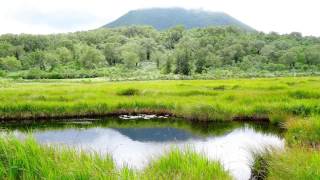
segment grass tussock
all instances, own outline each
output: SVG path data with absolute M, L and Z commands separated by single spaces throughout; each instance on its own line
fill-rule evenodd
M 282 153 L 274 153 L 268 160 L 268 175 L 267 179 L 272 180 L 288 180 L 286 179 L 295 180 L 315 180 L 320 179 L 320 173 L 319 169 L 320 165 L 320 152 L 314 149 L 294 147 L 293 148 L 289 148 L 286 152 Z
M 189 179 L 219 179 L 223 180 L 232 179 L 231 177 L 223 168 L 219 163 L 209 161 L 208 159 L 204 157 L 194 153 L 191 151 L 182 152 L 178 150 L 173 150 L 163 157 L 156 161 L 151 164 L 144 172 L 144 176 L 152 178 L 155 175 L 161 179 L 182 179 L 180 180 Z
M 320 150 L 320 116 L 315 116 L 317 117 L 312 117 L 295 120 L 291 120 L 286 123 L 286 127 L 287 131 L 286 136 L 287 142 L 291 144 L 295 144 L 311 146 L 315 148 L 319 147 Z
M 209 88 L 209 89 L 214 90 L 221 91 L 226 90 L 227 87 L 224 85 L 218 85 L 220 86 L 210 87 Z
M 268 163 L 268 158 L 270 158 L 271 152 L 266 152 L 262 154 L 255 154 L 254 157 L 254 161 L 252 165 L 251 166 L 251 178 L 249 179 L 258 180 L 263 180 L 267 179 L 268 175 L 268 168 L 269 170 Z
M 319 92 L 315 92 L 311 90 L 307 91 L 299 90 L 295 91 L 289 93 L 290 97 L 292 97 L 298 99 L 318 99 L 320 98 L 320 94 Z
M 133 88 L 126 88 L 128 89 L 124 89 L 117 92 L 117 95 L 124 96 L 131 96 L 138 95 L 140 94 L 140 90 Z

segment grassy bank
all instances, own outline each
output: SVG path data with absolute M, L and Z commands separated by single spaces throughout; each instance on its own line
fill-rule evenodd
M 114 164 L 112 158 L 108 156 L 104 157 L 97 155 L 88 154 L 66 149 L 58 149 L 51 147 L 38 145 L 33 139 L 27 139 L 24 143 L 13 138 L 0 138 L 0 177 L 3 179 L 168 179 L 231 179 L 230 175 L 225 171 L 219 163 L 209 161 L 205 158 L 190 151 L 182 152 L 174 150 L 163 157 L 159 159 L 155 159 L 144 171 L 137 171 L 127 168 L 117 169 Z
M 253 120 L 258 119 L 269 118 L 274 122 L 283 121 L 289 116 L 307 116 L 315 114 L 320 114 L 320 107 L 319 103 L 320 93 L 316 90 L 320 88 L 320 78 L 316 77 L 306 77 L 302 78 L 282 78 L 260 79 L 244 79 L 207 81 L 203 80 L 171 81 L 117 82 L 72 81 L 42 82 L 35 82 L 29 81 L 20 83 L 4 81 L 0 83 L 0 116 L 2 119 L 17 118 L 17 119 L 30 118 L 67 117 L 78 116 L 92 116 L 105 115 L 115 113 L 130 113 L 134 112 L 157 113 L 168 113 L 187 118 L 207 121 L 208 120 L 227 120 L 247 118 Z

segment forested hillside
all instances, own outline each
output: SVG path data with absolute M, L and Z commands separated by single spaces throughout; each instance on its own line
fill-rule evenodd
M 178 25 L 182 25 L 188 29 L 192 28 L 196 28 L 212 26 L 235 26 L 245 30 L 253 31 L 253 28 L 252 28 L 236 19 L 225 13 L 221 12 L 213 12 L 201 10 L 189 10 L 181 8 L 153 8 L 147 9 L 135 10 L 131 11 L 112 22 L 104 26 L 107 27 L 119 27 L 137 25 L 146 25 L 151 26 L 159 30 L 165 30 Z
M 202 74 L 209 78 L 219 74 L 224 77 L 229 74 L 270 74 L 277 75 L 283 72 L 307 73 L 317 73 L 320 68 L 320 38 L 312 37 L 304 37 L 297 33 L 293 33 L 286 35 L 281 35 L 274 33 L 267 34 L 255 32 L 246 32 L 234 27 L 213 27 L 187 30 L 183 27 L 179 26 L 163 31 L 158 31 L 152 27 L 140 26 L 127 27 L 111 29 L 105 28 L 90 31 L 65 34 L 47 35 L 29 35 L 25 34 L 17 35 L 0 35 L 0 76 L 16 78 L 73 78 L 106 76 L 132 77 L 146 74 L 155 78 L 162 76 L 178 74 L 182 75 L 193 76 Z

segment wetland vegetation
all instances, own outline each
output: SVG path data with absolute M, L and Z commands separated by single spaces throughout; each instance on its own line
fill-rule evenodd
M 247 121 L 258 122 L 265 122 L 273 124 L 283 131 L 282 135 L 287 143 L 285 149 L 279 152 L 270 151 L 269 155 L 261 156 L 261 167 L 267 172 L 263 173 L 266 179 L 284 179 L 291 177 L 298 179 L 304 177 L 319 178 L 319 134 L 320 130 L 319 121 L 319 99 L 320 77 L 291 77 L 289 78 L 235 79 L 229 80 L 195 80 L 107 82 L 103 79 L 77 80 L 1 80 L 0 95 L 0 116 L 3 123 L 15 122 L 16 123 L 23 122 L 28 119 L 38 123 L 52 119 L 83 117 L 99 117 L 109 115 L 136 114 L 143 113 L 175 116 L 196 124 L 212 122 L 230 122 L 227 126 L 216 126 L 221 131 L 212 130 L 218 136 L 224 133 L 223 129 L 233 128 L 232 122 L 237 120 L 240 124 Z M 61 177 L 65 174 L 55 174 L 52 169 L 28 163 L 49 162 L 53 165 L 61 163 L 65 160 L 69 163 L 76 163 L 63 158 L 81 158 L 90 165 L 69 165 L 78 168 L 70 169 L 70 174 L 66 174 L 65 177 L 87 176 L 100 177 L 101 168 L 125 178 L 160 177 L 170 177 L 177 178 L 192 177 L 189 173 L 214 177 L 221 177 L 221 179 L 227 179 L 232 177 L 229 171 L 225 170 L 218 161 L 212 161 L 208 164 L 207 157 L 183 151 L 175 151 L 171 154 L 153 162 L 142 171 L 137 171 L 128 167 L 118 170 L 109 157 L 103 158 L 82 153 L 80 155 L 69 149 L 63 150 L 36 144 L 36 140 L 29 140 L 21 142 L 13 138 L 2 138 L 1 150 L 6 152 L 2 158 L 1 172 L 4 177 L 35 177 L 39 175 L 46 177 Z M 205 130 L 187 125 L 182 126 L 197 134 L 203 134 Z M 31 157 L 38 160 L 32 159 L 24 154 L 37 149 L 43 152 Z M 181 166 L 172 162 L 186 161 L 194 161 L 192 168 L 181 162 Z M 161 119 L 166 126 L 178 123 L 169 119 Z M 131 120 L 125 120 L 141 127 L 148 126 L 148 123 L 137 123 Z M 107 126 L 120 125 L 111 120 Z M 44 158 L 50 156 L 44 153 L 48 153 L 57 159 Z M 84 167 L 83 174 L 77 171 Z M 131 123 L 122 125 L 129 127 Z M 25 168 L 33 168 L 24 172 Z M 17 164 L 10 164 L 12 160 Z M 19 169 L 10 168 L 11 165 Z M 23 157 L 31 159 L 18 159 Z M 170 162 L 170 158 L 176 159 Z M 160 174 L 153 174 L 160 171 Z

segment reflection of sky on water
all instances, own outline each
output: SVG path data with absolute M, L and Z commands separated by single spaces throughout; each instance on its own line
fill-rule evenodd
M 95 151 L 104 154 L 111 154 L 117 166 L 120 167 L 126 165 L 132 168 L 141 169 L 148 165 L 151 159 L 157 158 L 173 147 L 183 148 L 190 147 L 196 151 L 205 155 L 210 159 L 220 161 L 226 169 L 230 171 L 235 178 L 240 179 L 249 179 L 251 173 L 250 164 L 253 160 L 253 152 L 263 152 L 267 148 L 278 148 L 282 149 L 284 146 L 284 141 L 275 135 L 261 133 L 247 127 L 235 129 L 230 133 L 220 136 L 216 136 L 199 137 L 189 132 L 182 129 L 170 128 L 116 128 L 118 129 L 96 127 L 87 129 L 73 128 L 59 130 L 33 131 L 33 135 L 40 143 L 49 144 L 63 144 L 90 151 Z

